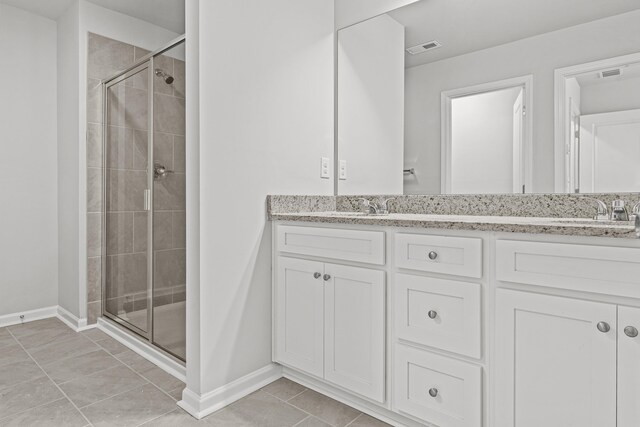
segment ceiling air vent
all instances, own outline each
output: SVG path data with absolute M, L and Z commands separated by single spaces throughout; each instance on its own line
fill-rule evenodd
M 406 50 L 408 53 L 414 55 L 422 53 L 441 47 L 442 45 L 441 43 L 435 40 L 434 40 L 414 46 L 407 49 Z
M 616 69 L 603 70 L 598 73 L 600 78 L 604 78 L 620 76 L 622 75 L 622 69 L 620 68 L 614 68 Z

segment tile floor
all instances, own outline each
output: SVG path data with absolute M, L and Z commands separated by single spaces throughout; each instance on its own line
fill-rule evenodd
M 148 426 L 186 427 L 193 426 L 318 427 L 378 427 L 387 425 L 354 409 L 284 378 L 273 383 L 200 421 L 196 420 L 177 407 L 184 384 L 100 331 L 95 329 L 79 333 L 73 331 L 57 319 L 53 318 L 0 329 L 0 427 L 17 426 L 21 427 Z

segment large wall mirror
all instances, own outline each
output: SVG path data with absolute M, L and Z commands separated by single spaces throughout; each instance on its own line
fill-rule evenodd
M 575 193 L 640 191 L 640 2 L 636 0 L 421 0 L 338 31 L 338 120 L 336 164 L 338 194 L 458 194 L 558 192 Z

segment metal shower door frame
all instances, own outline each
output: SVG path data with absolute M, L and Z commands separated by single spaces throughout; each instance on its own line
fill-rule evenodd
M 154 219 L 154 126 L 154 98 L 155 92 L 154 65 L 155 57 L 185 42 L 186 39 L 184 35 L 173 40 L 159 49 L 146 55 L 126 69 L 109 78 L 102 81 L 102 102 L 103 106 L 102 117 L 102 162 L 103 168 L 102 181 L 101 248 L 101 292 L 102 296 L 101 311 L 102 315 L 143 337 L 152 345 L 178 360 L 184 361 L 158 344 L 154 340 L 154 264 L 154 235 L 153 231 Z M 106 147 L 108 122 L 107 123 L 108 107 L 108 89 L 113 86 L 144 70 L 147 67 L 148 83 L 147 130 L 148 134 L 147 149 L 147 189 L 145 193 L 145 204 L 147 215 L 147 332 L 111 313 L 106 310 L 106 278 L 107 248 L 107 202 L 107 151 Z

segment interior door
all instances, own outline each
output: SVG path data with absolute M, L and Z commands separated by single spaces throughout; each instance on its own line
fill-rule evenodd
M 508 290 L 498 288 L 496 305 L 495 414 L 495 427 L 616 427 L 616 309 L 615 305 Z
M 570 113 L 569 146 L 569 151 L 567 154 L 568 171 L 567 178 L 567 187 L 570 192 L 576 193 L 580 192 L 579 184 L 580 174 L 580 109 L 573 98 L 569 98 Z
M 580 138 L 581 142 L 580 159 L 580 192 L 630 192 L 637 191 L 640 186 L 640 169 L 638 165 L 640 161 L 640 109 L 581 116 L 581 131 Z
M 385 370 L 385 283 L 383 271 L 330 264 L 325 264 L 325 379 L 345 388 L 379 402 L 385 402 L 384 384 Z
M 640 338 L 637 334 L 640 329 L 640 308 L 619 306 L 618 311 L 618 422 L 617 427 L 635 427 L 640 426 Z
M 524 166 L 522 161 L 523 145 L 524 110 L 524 90 L 521 88 L 513 106 L 513 193 L 525 193 L 523 172 Z
M 323 275 L 324 267 L 323 263 L 319 262 L 283 257 L 279 257 L 276 285 L 276 358 L 278 362 L 297 368 L 319 377 L 323 377 L 324 313 L 324 284 Z

